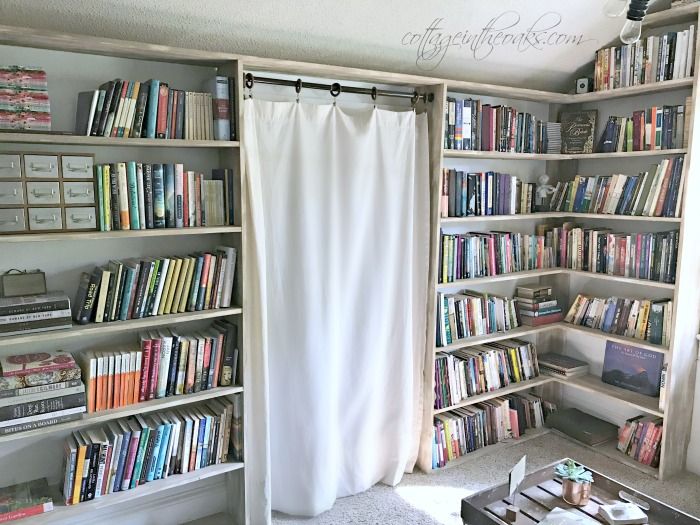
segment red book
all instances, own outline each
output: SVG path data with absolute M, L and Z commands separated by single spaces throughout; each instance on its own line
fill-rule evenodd
M 663 176 L 662 184 L 659 195 L 655 210 L 650 214 L 657 217 L 661 216 L 669 185 L 669 181 L 671 180 L 672 176 L 674 162 L 670 161 L 667 164 L 667 168 Z
M 209 376 L 209 371 L 211 364 L 211 337 L 205 337 L 204 342 L 203 372 L 202 377 L 202 385 L 200 385 L 201 390 L 205 390 L 209 388 L 208 378 Z
M 142 362 L 141 375 L 140 379 L 139 394 L 139 402 L 143 402 L 147 399 L 149 390 L 148 386 L 150 375 L 150 367 L 152 351 L 152 341 L 145 337 L 141 337 Z
M 537 317 L 521 316 L 521 324 L 531 326 L 539 326 L 561 321 L 563 317 L 561 312 L 559 312 Z
M 217 387 L 220 373 L 221 366 L 221 362 L 223 351 L 224 337 L 224 333 L 219 333 L 217 339 L 217 351 L 214 366 L 214 371 L 212 384 L 212 388 Z
M 32 374 L 48 372 L 67 369 L 73 369 L 77 367 L 76 363 L 71 354 L 63 350 L 54 350 L 56 351 L 38 352 L 0 357 L 0 377 L 23 376 Z
M 161 341 L 158 337 L 151 340 L 151 357 L 150 376 L 148 380 L 148 394 L 147 399 L 149 400 L 154 399 L 157 386 L 159 365 L 161 349 Z
M 53 503 L 41 503 L 36 505 L 0 514 L 0 523 L 4 523 L 21 519 L 32 516 L 38 515 L 53 510 Z
M 123 475 L 121 490 L 128 490 L 130 485 L 131 479 L 133 472 L 137 451 L 139 444 L 140 433 L 132 432 L 124 468 L 125 471 Z
M 166 138 L 168 106 L 168 95 L 169 89 L 167 84 L 161 83 L 159 89 L 156 128 L 156 138 Z

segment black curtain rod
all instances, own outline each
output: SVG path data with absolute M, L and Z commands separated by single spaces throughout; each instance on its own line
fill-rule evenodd
M 377 89 L 376 87 L 368 88 L 364 88 L 348 86 L 344 86 L 337 82 L 330 84 L 325 84 L 310 82 L 305 82 L 300 79 L 294 80 L 255 76 L 251 73 L 246 73 L 244 79 L 245 88 L 252 89 L 255 83 L 287 86 L 294 87 L 298 95 L 303 88 L 329 91 L 332 96 L 336 97 L 343 93 L 370 95 L 374 101 L 379 96 L 385 97 L 408 98 L 414 104 L 419 100 L 426 102 L 432 102 L 434 97 L 432 93 L 419 93 L 415 90 L 412 92 L 408 92 Z

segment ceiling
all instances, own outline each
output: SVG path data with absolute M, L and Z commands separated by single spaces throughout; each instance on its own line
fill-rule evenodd
M 611 42 L 619 32 L 625 18 L 609 19 L 602 14 L 603 0 L 441 0 L 423 1 L 374 0 L 334 1 L 311 0 L 247 2 L 239 0 L 1 0 L 0 23 L 177 46 L 367 68 L 544 89 L 569 90 L 576 70 L 585 72 L 592 62 L 595 50 Z M 654 10 L 671 0 L 658 0 Z

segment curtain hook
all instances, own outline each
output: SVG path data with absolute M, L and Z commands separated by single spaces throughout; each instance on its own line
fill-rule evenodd
M 371 97 L 374 102 L 374 109 L 376 109 L 377 89 L 374 85 L 371 90 Z
M 300 92 L 302 88 L 303 84 L 302 79 L 298 78 L 295 83 L 295 90 L 297 95 L 296 102 L 299 103 L 300 99 Z
M 244 83 L 244 87 L 248 89 L 249 91 L 248 97 L 252 99 L 253 97 L 252 90 L 254 83 L 254 77 L 252 73 L 246 73 Z
M 418 92 L 414 90 L 413 94 L 411 98 L 411 106 L 414 113 L 416 112 L 416 104 L 419 98 Z
M 336 82 L 331 85 L 330 89 L 330 93 L 332 97 L 334 97 L 333 105 L 335 106 L 336 104 L 336 99 L 340 94 L 342 91 L 342 86 L 337 82 Z

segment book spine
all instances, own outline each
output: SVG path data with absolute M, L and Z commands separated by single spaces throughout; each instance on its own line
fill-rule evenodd
M 6 422 L 12 420 L 74 408 L 85 405 L 86 401 L 85 392 L 30 402 L 16 404 L 10 406 L 0 407 L 0 421 Z
M 137 163 L 137 180 L 138 202 L 139 227 L 143 230 L 147 228 L 146 220 L 145 199 L 145 191 L 146 185 L 144 167 L 143 163 Z
M 165 224 L 167 228 L 173 228 L 176 226 L 175 207 L 175 170 L 173 164 L 163 164 L 164 178 L 164 192 L 165 214 Z
M 167 84 L 160 84 L 159 86 L 157 112 L 156 137 L 160 139 L 165 139 L 167 130 L 168 98 L 169 89 Z
M 30 304 L 20 304 L 3 307 L 0 307 L 0 318 L 9 316 L 38 314 L 56 310 L 64 310 L 70 308 L 70 303 L 68 299 L 58 299 L 54 300 L 49 300 L 45 302 L 41 302 Z
M 0 427 L 0 435 L 6 435 L 33 430 L 77 420 L 82 418 L 82 412 L 68 413 L 70 414 L 57 415 L 42 419 L 7 425 L 7 426 Z
M 153 219 L 155 228 L 166 228 L 165 211 L 165 196 L 164 173 L 163 164 L 153 164 Z
M 118 193 L 117 197 L 118 201 L 119 219 L 120 229 L 125 230 L 130 230 L 129 200 L 129 196 L 127 178 L 127 170 L 126 163 L 117 163 L 117 173 L 116 175 L 118 187 Z
M 174 201 L 175 227 L 180 228 L 184 227 L 184 177 L 183 164 L 174 164 Z
M 127 224 L 129 224 L 129 229 L 137 230 L 140 229 L 139 208 L 139 198 L 136 161 L 130 161 L 126 163 L 128 203 L 128 216 L 126 219 Z M 122 213 L 122 219 L 125 217 Z
M 133 138 L 138 138 L 142 136 L 146 114 L 146 107 L 149 94 L 150 86 L 145 84 L 141 86 L 136 103 L 134 119 L 134 123 L 129 136 Z
M 148 97 L 146 106 L 145 123 L 145 128 L 142 132 L 142 135 L 147 138 L 156 138 L 157 118 L 160 86 L 160 82 L 157 80 L 150 80 L 148 84 Z
M 144 164 L 143 170 L 144 174 L 144 210 L 145 224 L 147 229 L 154 229 L 153 186 L 153 170 L 151 164 Z
M 105 193 L 103 173 L 102 167 L 103 166 L 99 165 L 94 166 L 95 172 L 95 176 L 97 183 L 97 212 L 99 216 L 98 222 L 100 231 L 106 231 L 105 218 L 105 214 L 104 197 Z
M 77 387 L 82 386 L 82 382 L 79 378 L 66 381 L 48 383 L 48 384 L 5 390 L 0 390 L 0 399 L 11 398 L 21 396 L 26 396 L 35 394 L 60 392 Z M 56 374 L 56 378 L 60 377 L 60 375 Z
M 231 131 L 230 127 L 231 115 L 229 99 L 229 81 L 228 77 L 222 76 L 216 76 L 213 81 L 213 89 L 211 90 L 214 131 L 214 140 L 231 140 Z
M 42 514 L 53 510 L 53 502 L 48 502 L 46 503 L 42 503 L 7 512 L 0 514 L 0 523 L 4 523 Z

